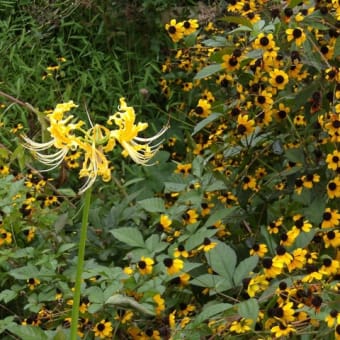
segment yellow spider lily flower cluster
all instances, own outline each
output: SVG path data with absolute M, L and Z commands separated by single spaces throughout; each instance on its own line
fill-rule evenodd
M 148 162 L 160 148 L 161 142 L 155 143 L 153 142 L 160 138 L 168 128 L 168 126 L 163 127 L 157 134 L 149 138 L 144 138 L 138 137 L 138 133 L 145 130 L 148 126 L 147 122 L 135 124 L 135 112 L 133 107 L 128 107 L 124 98 L 120 98 L 120 105 L 117 112 L 110 116 L 107 122 L 108 126 L 111 126 L 113 121 L 117 125 L 118 129 L 111 129 L 102 125 L 97 124 L 86 131 L 83 127 L 85 122 L 77 119 L 72 115 L 65 116 L 69 111 L 78 106 L 72 101 L 58 104 L 52 112 L 47 115 L 50 125 L 47 129 L 52 137 L 48 142 L 40 143 L 34 141 L 25 135 L 21 135 L 24 141 L 24 147 L 32 151 L 38 160 L 49 167 L 46 171 L 52 170 L 60 165 L 69 152 L 79 151 L 83 156 L 83 162 L 79 174 L 79 178 L 86 178 L 84 185 L 80 188 L 79 193 L 85 192 L 88 188 L 92 186 L 98 176 L 104 181 L 109 181 L 111 178 L 111 173 L 110 162 L 107 158 L 106 154 L 113 150 L 117 141 L 123 148 L 122 156 L 130 156 L 135 163 L 145 165 L 153 165 Z M 54 153 L 44 153 L 48 150 L 53 147 L 58 150 Z

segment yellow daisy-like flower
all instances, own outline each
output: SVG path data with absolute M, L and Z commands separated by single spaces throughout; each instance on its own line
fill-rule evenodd
M 332 170 L 337 171 L 337 169 L 340 169 L 340 151 L 334 150 L 333 153 L 327 155 L 326 159 L 327 167 Z
M 141 274 L 144 275 L 151 274 L 153 269 L 154 260 L 151 258 L 142 256 L 140 261 L 137 264 L 138 269 Z
M 104 319 L 103 319 L 94 326 L 93 330 L 95 334 L 95 336 L 101 338 L 99 339 L 110 338 L 112 337 L 113 326 L 112 328 L 112 323 Z
M 285 337 L 290 335 L 297 330 L 290 325 L 288 325 L 281 323 L 280 324 L 271 328 L 271 333 L 275 334 L 275 337 L 278 338 Z
M 266 34 L 262 32 L 258 35 L 253 44 L 253 48 L 256 49 L 272 50 L 273 49 L 276 47 L 274 39 L 272 33 L 266 35 Z
M 296 27 L 297 28 L 292 28 L 286 29 L 287 39 L 288 42 L 294 41 L 297 47 L 298 45 L 298 47 L 306 40 L 306 36 L 302 28 Z
M 40 280 L 36 278 L 31 278 L 27 279 L 27 284 L 30 290 L 34 290 L 40 283 Z
M 12 234 L 4 229 L 5 228 L 0 228 L 0 246 L 1 246 L 5 244 L 11 244 L 12 242 Z
M 223 63 L 221 64 L 222 68 L 223 68 L 229 71 L 233 71 L 239 69 L 240 67 L 240 59 L 233 55 L 225 55 L 221 58 L 223 59 Z
M 156 314 L 159 315 L 165 310 L 165 301 L 161 296 L 160 294 L 156 294 L 153 298 L 153 299 L 157 306 L 156 307 Z
M 190 174 L 190 172 L 192 168 L 192 164 L 191 163 L 183 164 L 179 163 L 176 168 L 175 173 L 179 173 L 185 175 L 183 176 L 188 176 L 186 175 Z
M 199 216 L 195 209 L 189 209 L 182 215 L 183 219 L 183 222 L 186 224 L 191 224 L 196 223 Z
M 340 196 L 340 176 L 338 176 L 328 182 L 327 187 L 327 192 L 328 196 L 330 199 L 339 198 Z
M 264 257 L 264 255 L 268 252 L 268 248 L 266 244 L 260 244 L 256 243 L 256 245 L 255 243 L 250 251 L 250 255 L 254 256 L 255 255 L 259 256 L 260 258 Z
M 197 19 L 190 19 L 188 20 L 187 20 L 182 23 L 183 25 L 183 34 L 186 35 L 184 36 L 189 35 L 193 33 L 196 32 L 199 26 L 198 21 Z
M 283 90 L 289 81 L 289 77 L 288 76 L 283 70 L 275 69 L 269 73 L 270 77 L 270 79 L 269 81 L 272 86 L 280 90 Z
M 165 24 L 165 28 L 171 38 L 173 42 L 177 42 L 181 40 L 183 38 L 185 30 L 182 22 L 177 23 L 175 18 L 170 21 L 170 23 Z
M 160 219 L 160 224 L 163 228 L 165 232 L 166 230 L 168 233 L 171 229 L 172 220 L 171 220 L 169 216 L 165 214 L 161 214 Z
M 266 290 L 269 285 L 269 281 L 267 279 L 266 275 L 257 275 L 253 277 L 252 277 L 248 284 L 247 291 L 249 297 L 253 297 L 257 294 L 265 290 Z
M 4 175 L 2 176 L 8 175 L 10 171 L 8 170 L 10 170 L 8 166 L 4 165 L 1 165 L 0 168 L 0 175 Z
M 164 264 L 167 269 L 167 273 L 170 275 L 176 274 L 177 273 L 182 270 L 184 266 L 184 262 L 181 260 L 177 258 L 174 259 L 170 258 L 165 258 L 163 261 Z
M 326 323 L 327 321 L 327 326 L 330 328 L 337 324 L 340 325 L 340 314 L 337 310 L 333 309 L 325 318 Z M 340 333 L 339 334 L 340 336 Z
M 189 252 L 186 250 L 185 249 L 184 245 L 180 244 L 176 249 L 174 252 L 174 256 L 175 258 L 179 257 L 183 257 L 185 258 L 189 257 Z
M 207 99 L 200 99 L 196 107 L 193 111 L 193 114 L 202 118 L 208 117 L 210 115 L 211 111 L 211 105 Z
M 296 269 L 303 269 L 307 261 L 306 257 L 307 253 L 308 253 L 306 249 L 298 248 L 294 250 L 292 254 L 293 258 L 291 262 L 287 264 L 288 271 L 290 272 Z
M 230 331 L 238 334 L 245 333 L 251 330 L 251 325 L 253 321 L 251 319 L 247 319 L 243 318 L 242 319 L 233 321 L 230 327 Z
M 323 214 L 323 219 L 321 223 L 321 228 L 332 228 L 337 227 L 340 223 L 340 215 L 338 212 L 338 210 L 333 210 L 330 208 L 326 208 Z
M 249 116 L 247 115 L 239 115 L 237 121 L 237 133 L 240 135 L 248 135 L 253 132 L 254 128 L 255 122 L 253 119 L 249 119 Z
M 216 242 L 211 242 L 211 241 L 208 237 L 204 238 L 203 244 L 200 246 L 199 246 L 197 250 L 199 251 L 202 250 L 205 252 L 207 252 L 214 248 L 217 244 Z

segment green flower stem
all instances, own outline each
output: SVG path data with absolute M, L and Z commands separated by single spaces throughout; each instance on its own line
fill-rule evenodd
M 84 203 L 82 217 L 82 222 L 80 236 L 78 252 L 78 259 L 76 277 L 75 288 L 74 293 L 72 310 L 71 331 L 71 335 L 70 340 L 77 340 L 77 332 L 78 324 L 79 310 L 81 290 L 82 276 L 84 263 L 85 249 L 87 237 L 87 232 L 88 220 L 91 198 L 91 193 L 92 189 L 90 188 L 84 193 Z

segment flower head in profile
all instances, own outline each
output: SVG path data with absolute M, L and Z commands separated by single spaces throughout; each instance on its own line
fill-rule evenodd
M 138 137 L 138 133 L 143 131 L 148 127 L 148 123 L 141 123 L 135 124 L 135 112 L 133 107 L 128 107 L 124 98 L 120 98 L 120 102 L 119 111 L 109 117 L 108 124 L 111 125 L 113 120 L 119 129 L 111 131 L 111 135 L 116 141 L 120 143 L 123 148 L 123 156 L 130 156 L 136 164 L 148 165 L 152 164 L 147 164 L 159 149 L 161 145 L 161 141 L 153 145 L 153 142 L 163 135 L 168 128 L 167 126 L 163 127 L 157 134 L 149 138 L 144 138 Z
M 64 118 L 64 114 L 70 111 L 73 108 L 78 106 L 71 101 L 65 103 L 59 103 L 56 107 L 47 117 L 50 121 L 50 125 L 47 129 L 50 133 L 51 137 L 51 141 L 40 143 L 36 142 L 24 135 L 22 135 L 24 142 L 23 146 L 34 152 L 35 155 L 38 160 L 49 167 L 46 171 L 52 170 L 53 169 L 60 165 L 69 151 L 77 149 L 79 138 L 73 133 L 77 130 L 85 123 L 81 121 L 72 123 L 73 115 Z M 59 149 L 54 153 L 48 155 L 42 152 L 48 150 L 52 147 Z

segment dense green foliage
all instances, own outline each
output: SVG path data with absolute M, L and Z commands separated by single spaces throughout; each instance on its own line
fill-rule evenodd
M 88 131 L 96 131 L 91 124 L 103 124 L 116 110 L 122 96 L 136 109 L 136 121 L 149 123 L 142 137 L 153 135 L 169 122 L 171 127 L 164 136 L 163 147 L 154 158 L 152 166 L 142 167 L 123 156 L 118 145 L 110 152 L 111 182 L 97 180 L 92 189 L 78 328 L 79 336 L 85 339 L 183 339 L 268 338 L 340 339 L 340 215 L 339 210 L 340 170 L 340 6 L 338 1 L 181 1 L 19 1 L 3 0 L 0 10 L 0 126 L 1 130 L 0 167 L 0 334 L 3 339 L 68 339 L 83 201 L 77 191 L 83 181 L 78 175 L 83 158 L 67 156 L 59 167 L 48 172 L 23 146 L 22 133 L 37 141 L 49 139 L 47 116 L 58 104 L 72 100 L 79 105 L 71 111 L 75 117 L 86 122 Z

